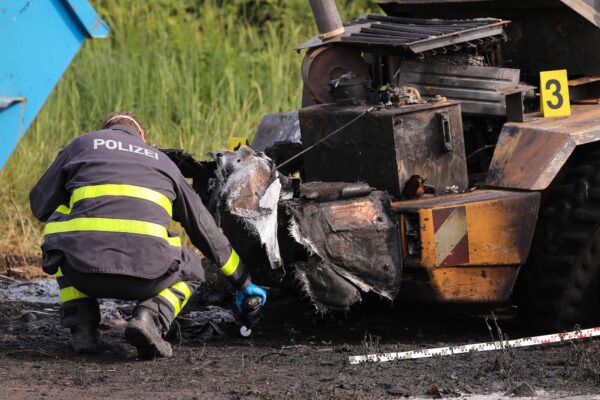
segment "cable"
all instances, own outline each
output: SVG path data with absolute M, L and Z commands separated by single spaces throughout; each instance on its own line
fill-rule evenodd
M 323 138 L 317 142 L 298 153 L 280 164 L 276 168 L 278 169 L 311 150 L 318 145 L 346 128 L 370 112 L 375 109 L 375 107 L 371 107 L 341 127 L 337 129 Z

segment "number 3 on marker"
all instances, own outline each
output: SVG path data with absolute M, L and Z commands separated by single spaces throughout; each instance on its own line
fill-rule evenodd
M 548 71 L 540 72 L 541 104 L 541 109 L 545 117 L 563 117 L 571 115 L 569 94 L 567 72 L 566 70 L 557 70 L 555 71 Z

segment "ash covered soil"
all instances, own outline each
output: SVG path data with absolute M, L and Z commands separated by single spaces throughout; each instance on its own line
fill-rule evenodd
M 490 341 L 490 333 L 483 318 L 465 314 L 451 308 L 432 308 L 415 305 L 394 308 L 376 301 L 368 301 L 345 316 L 316 319 L 309 305 L 272 290 L 261 324 L 254 329 L 252 339 L 240 338 L 236 324 L 221 324 L 196 335 L 184 331 L 173 338 L 174 358 L 151 361 L 137 361 L 135 349 L 123 342 L 123 322 L 103 324 L 103 351 L 97 356 L 80 356 L 68 348 L 68 332 L 58 326 L 58 305 L 0 299 L 0 398 L 115 398 L 316 399 L 369 399 L 415 397 L 445 398 L 468 397 L 484 394 L 567 396 L 600 393 L 600 339 L 533 348 L 376 364 L 349 365 L 348 356 L 368 353 L 409 350 Z M 541 333 L 526 329 L 516 321 L 500 319 L 496 323 L 510 339 Z M 197 302 L 186 311 L 206 309 Z M 131 306 L 119 308 L 126 318 Z M 491 320 L 494 335 L 498 331 Z M 224 307 L 231 302 L 227 298 Z

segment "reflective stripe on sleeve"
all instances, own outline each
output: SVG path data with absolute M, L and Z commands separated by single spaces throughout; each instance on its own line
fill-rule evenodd
M 160 292 L 159 295 L 160 296 L 167 300 L 174 308 L 174 318 L 178 315 L 181 310 L 181 306 L 180 301 L 174 293 L 168 288 Z
M 89 297 L 89 296 L 81 292 L 74 287 L 70 286 L 64 288 L 60 290 L 60 297 L 62 302 L 65 303 L 70 301 Z
M 240 262 L 240 259 L 238 254 L 232 248 L 232 252 L 227 262 L 222 266 L 220 270 L 224 275 L 228 277 L 232 276 L 235 272 Z
M 63 277 L 63 275 L 62 271 L 60 267 L 58 267 L 58 269 L 55 275 L 54 274 L 55 278 L 57 278 Z
M 169 216 L 172 216 L 172 202 L 163 194 L 154 190 L 134 185 L 116 184 L 103 184 L 105 185 L 86 186 L 75 189 L 71 196 L 69 207 L 61 205 L 54 211 L 63 214 L 70 214 L 73 205 L 81 200 L 106 196 L 121 196 L 138 198 L 152 202 L 162 207 L 167 212 Z
M 46 224 L 44 231 L 44 235 L 49 235 L 58 233 L 62 233 L 78 231 L 94 231 L 135 234 L 146 235 L 160 238 L 166 241 L 172 246 L 177 247 L 181 247 L 181 239 L 178 237 L 170 237 L 166 228 L 161 225 L 149 222 L 133 220 L 101 218 L 77 218 L 68 221 L 54 222 Z

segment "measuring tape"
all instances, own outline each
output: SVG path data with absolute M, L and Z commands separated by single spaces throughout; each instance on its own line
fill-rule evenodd
M 397 360 L 416 359 L 467 353 L 472 352 L 482 352 L 499 350 L 511 348 L 534 346 L 565 342 L 580 339 L 585 339 L 600 336 L 600 327 L 583 330 L 517 339 L 512 340 L 489 342 L 457 346 L 429 349 L 390 353 L 350 356 L 349 359 L 350 364 L 358 364 L 364 362 L 387 362 Z

